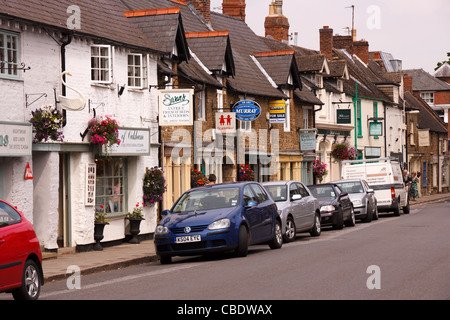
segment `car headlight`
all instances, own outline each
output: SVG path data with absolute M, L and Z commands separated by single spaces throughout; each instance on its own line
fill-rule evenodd
M 336 208 L 332 205 L 326 205 L 328 206 L 323 206 L 320 208 L 320 212 L 330 212 L 335 210 Z
M 361 200 L 357 199 L 359 200 L 353 200 L 352 202 L 354 206 L 360 206 L 362 204 Z
M 156 228 L 155 233 L 157 235 L 164 235 L 169 233 L 169 229 L 167 227 L 160 225 L 159 224 Z
M 209 230 L 213 230 L 229 228 L 230 226 L 230 220 L 226 218 L 224 219 L 218 220 L 210 224 L 208 228 Z

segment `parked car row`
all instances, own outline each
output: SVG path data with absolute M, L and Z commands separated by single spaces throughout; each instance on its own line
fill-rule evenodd
M 176 201 L 171 210 L 163 211 L 161 220 L 156 228 L 154 241 L 157 254 L 162 264 L 171 263 L 172 256 L 185 256 L 205 254 L 215 252 L 234 251 L 237 256 L 242 257 L 247 255 L 249 245 L 266 243 L 273 249 L 281 248 L 283 243 L 294 241 L 298 233 L 307 232 L 314 237 L 320 236 L 323 226 L 329 225 L 336 229 L 354 226 L 357 218 L 367 222 L 378 219 L 377 199 L 366 181 L 359 179 L 354 179 L 307 186 L 297 181 L 283 181 L 259 183 L 255 182 L 242 182 L 213 185 L 192 189 L 186 192 Z

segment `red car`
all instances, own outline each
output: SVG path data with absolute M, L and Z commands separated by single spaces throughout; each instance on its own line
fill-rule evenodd
M 0 292 L 11 292 L 15 299 L 35 300 L 39 298 L 40 289 L 44 282 L 43 278 L 42 259 L 40 245 L 33 228 L 32 224 L 20 212 L 7 202 L 0 199 Z

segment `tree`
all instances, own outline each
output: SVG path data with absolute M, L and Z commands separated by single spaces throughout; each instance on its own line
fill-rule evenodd
M 447 57 L 449 58 L 445 61 L 439 62 L 437 63 L 437 67 L 434 69 L 435 71 L 439 69 L 440 67 L 446 63 L 450 65 L 450 52 L 447 52 Z

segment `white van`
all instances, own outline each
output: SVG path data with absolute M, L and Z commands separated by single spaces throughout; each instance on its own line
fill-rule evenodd
M 342 161 L 342 171 L 341 173 L 342 179 L 362 179 L 366 180 L 369 186 L 374 190 L 377 201 L 378 212 L 394 212 L 395 215 L 400 215 L 400 207 L 405 214 L 409 213 L 409 207 L 408 192 L 403 179 L 402 171 L 398 162 L 394 161 L 389 158 L 377 158 L 368 160 L 348 160 Z

